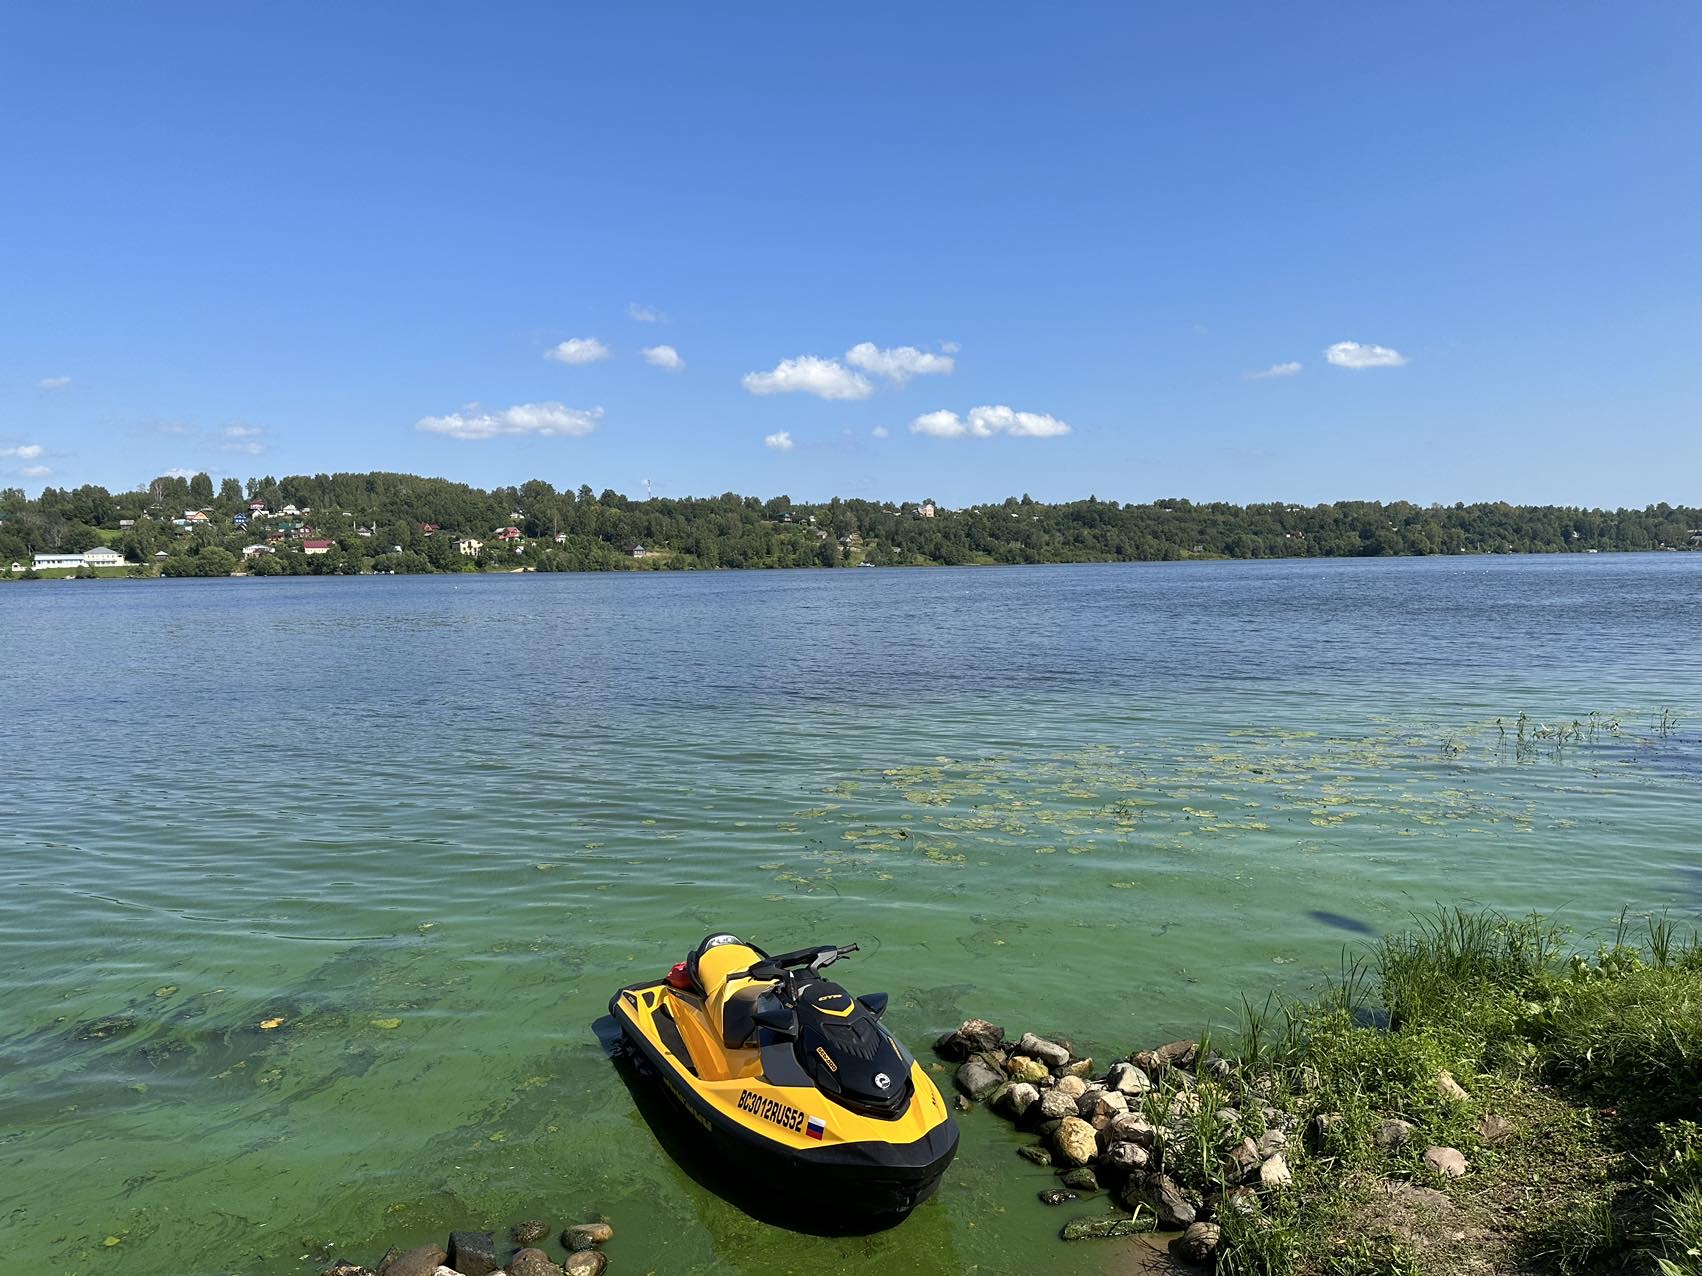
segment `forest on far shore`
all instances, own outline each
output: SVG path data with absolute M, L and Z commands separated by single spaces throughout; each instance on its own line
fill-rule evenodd
M 139 566 L 173 575 L 221 575 L 243 562 L 243 549 L 267 543 L 271 553 L 250 553 L 248 567 L 257 574 L 446 571 L 525 566 L 539 570 L 685 569 L 1169 560 L 1187 558 L 1349 557 L 1483 553 L 1687 550 L 1702 544 L 1702 509 L 1663 504 L 1614 510 L 1494 503 L 1439 505 L 1345 501 L 1317 505 L 1197 503 L 1177 498 L 1129 504 L 1093 498 L 1045 504 L 1024 496 L 953 510 L 926 501 L 886 502 L 837 498 L 820 504 L 726 493 L 720 496 L 634 499 L 610 490 L 560 490 L 540 480 L 488 491 L 444 479 L 375 472 L 250 478 L 162 477 L 140 490 L 114 493 L 97 486 L 46 489 L 33 500 L 18 488 L 0 490 L 0 571 L 37 553 L 76 553 L 106 543 Z M 332 542 L 323 554 L 301 552 L 309 538 Z M 505 527 L 518 529 L 518 538 L 495 539 Z M 180 526 L 190 510 L 207 520 Z

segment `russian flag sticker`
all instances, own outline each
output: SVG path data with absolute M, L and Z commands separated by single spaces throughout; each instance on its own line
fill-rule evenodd
M 810 1138 L 819 1140 L 823 1138 L 826 1130 L 826 1122 L 821 1118 L 812 1116 L 808 1118 L 805 1132 Z

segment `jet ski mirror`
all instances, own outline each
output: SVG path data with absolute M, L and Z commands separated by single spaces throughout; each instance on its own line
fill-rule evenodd
M 859 995 L 857 1000 L 872 1014 L 877 1018 L 883 1015 L 889 1000 L 888 994 L 883 991 Z

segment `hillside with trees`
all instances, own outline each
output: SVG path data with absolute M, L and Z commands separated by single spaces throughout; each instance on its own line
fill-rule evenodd
M 1612 510 L 1496 503 L 1433 505 L 1347 501 L 1321 505 L 1196 503 L 1175 498 L 1135 505 L 1095 499 L 1045 505 L 1024 496 L 958 510 L 935 509 L 931 502 L 888 503 L 839 499 L 817 504 L 736 495 L 636 500 L 610 490 L 559 490 L 540 479 L 488 491 L 442 479 L 378 472 L 214 480 L 208 475 L 157 478 L 143 490 L 115 493 L 96 486 L 46 489 L 33 500 L 17 489 L 0 490 L 0 571 L 37 553 L 75 553 L 108 543 L 134 564 L 169 575 L 223 575 L 243 564 L 254 574 L 410 573 L 525 568 L 547 571 L 929 565 L 1551 552 L 1687 550 L 1702 544 L 1702 509 L 1664 505 Z M 303 551 L 308 540 L 331 543 L 312 556 Z M 268 514 L 237 527 L 258 503 Z M 517 529 L 506 542 L 494 539 L 505 528 Z M 260 543 L 271 552 L 242 553 Z M 184 525 L 190 511 L 206 518 Z

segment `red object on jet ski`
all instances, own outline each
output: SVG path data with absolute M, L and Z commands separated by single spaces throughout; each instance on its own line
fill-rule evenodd
M 665 978 L 667 983 L 674 988 L 688 991 L 693 988 L 693 982 L 686 963 L 682 962 L 675 964 Z

